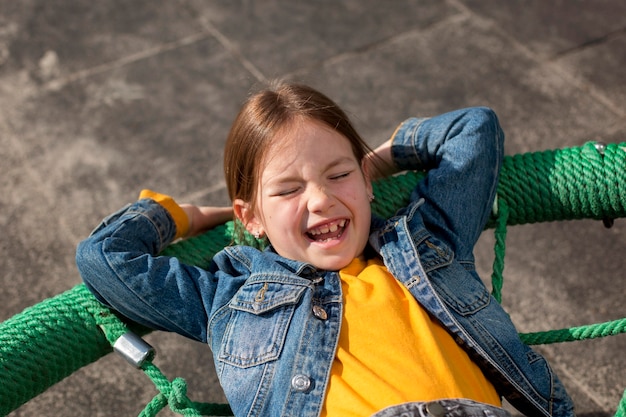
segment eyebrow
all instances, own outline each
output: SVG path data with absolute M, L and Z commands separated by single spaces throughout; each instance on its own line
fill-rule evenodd
M 323 171 L 325 172 L 343 163 L 348 162 L 352 162 L 356 159 L 351 157 L 342 156 L 338 158 L 329 162 L 325 167 Z

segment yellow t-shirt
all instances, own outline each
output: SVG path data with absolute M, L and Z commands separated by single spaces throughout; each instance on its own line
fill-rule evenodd
M 429 316 L 405 287 L 392 276 L 380 260 L 374 259 L 366 262 L 356 259 L 340 272 L 344 302 L 344 312 L 338 349 L 331 371 L 331 377 L 322 416 L 362 417 L 370 415 L 386 407 L 410 401 L 425 401 L 444 398 L 466 398 L 501 406 L 501 401 L 493 386 L 446 330 Z

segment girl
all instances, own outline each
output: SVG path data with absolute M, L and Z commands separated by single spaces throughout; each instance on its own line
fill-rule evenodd
M 473 248 L 488 219 L 494 198 L 503 152 L 503 134 L 493 111 L 483 108 L 463 109 L 428 119 L 410 118 L 399 126 L 389 141 L 370 153 L 343 111 L 323 94 L 303 85 L 281 84 L 253 95 L 243 106 L 232 127 L 225 148 L 224 167 L 233 208 L 199 207 L 176 203 L 171 197 L 144 190 L 137 202 L 108 217 L 77 249 L 77 263 L 85 283 L 99 300 L 132 320 L 155 329 L 173 331 L 211 345 L 221 385 L 236 416 L 508 416 L 500 406 L 503 395 L 523 413 L 534 416 L 572 416 L 574 408 L 562 385 L 543 358 L 520 342 L 512 322 L 480 281 L 474 267 Z M 249 233 L 270 243 L 263 252 L 248 246 L 230 246 L 215 256 L 209 270 L 182 264 L 176 259 L 157 255 L 176 238 L 193 236 L 234 216 Z M 428 170 L 428 175 L 416 186 L 409 205 L 388 220 L 376 218 L 370 211 L 373 178 L 408 169 Z

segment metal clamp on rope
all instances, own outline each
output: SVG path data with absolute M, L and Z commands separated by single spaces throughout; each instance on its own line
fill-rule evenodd
M 140 337 L 131 332 L 127 332 L 117 339 L 113 346 L 114 351 L 119 354 L 132 365 L 137 368 L 140 368 L 145 361 L 153 358 L 155 354 L 154 348 Z

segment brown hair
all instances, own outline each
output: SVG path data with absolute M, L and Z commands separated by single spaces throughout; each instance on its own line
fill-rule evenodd
M 362 161 L 370 150 L 368 146 L 356 131 L 346 114 L 336 103 L 320 92 L 306 85 L 287 83 L 277 83 L 268 88 L 252 95 L 243 105 L 232 126 L 225 145 L 224 162 L 225 177 L 229 194 L 231 200 L 240 199 L 255 207 L 259 181 L 268 149 L 281 129 L 287 128 L 296 120 L 308 119 L 321 122 L 338 132 L 350 141 L 354 154 L 358 161 Z

